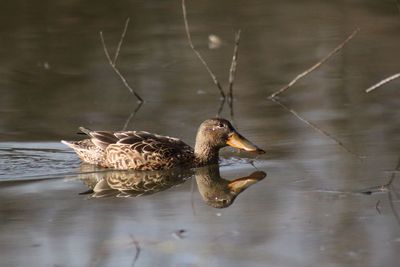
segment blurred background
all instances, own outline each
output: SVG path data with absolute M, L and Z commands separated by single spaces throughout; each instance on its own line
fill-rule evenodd
M 219 94 L 204 68 L 189 47 L 185 35 L 180 1 L 64 1 L 50 2 L 14 1 L 1 4 L 0 38 L 1 74 L 0 122 L 1 140 L 54 140 L 71 136 L 79 125 L 101 129 L 115 129 L 122 127 L 136 106 L 136 101 L 112 70 L 104 55 L 98 32 L 103 31 L 108 48 L 112 54 L 118 43 L 126 18 L 131 19 L 117 65 L 132 86 L 147 102 L 138 113 L 136 121 L 130 127 L 173 133 L 176 127 L 184 135 L 193 134 L 199 122 L 216 114 L 219 102 Z M 287 115 L 266 100 L 267 96 L 323 57 L 358 27 L 362 30 L 341 52 L 282 96 L 297 110 L 313 121 L 333 120 L 335 127 L 354 126 L 354 131 L 369 130 L 387 121 L 387 127 L 398 130 L 398 82 L 394 82 L 371 95 L 364 94 L 364 89 L 383 78 L 399 71 L 398 55 L 400 16 L 395 1 L 301 1 L 286 1 L 281 3 L 270 1 L 188 1 L 188 16 L 194 43 L 222 83 L 226 86 L 233 47 L 234 31 L 242 29 L 237 76 L 235 87 L 237 121 L 241 123 L 249 123 L 270 133 L 288 127 L 293 122 L 282 117 Z M 213 33 L 223 41 L 218 49 L 208 49 L 208 38 Z

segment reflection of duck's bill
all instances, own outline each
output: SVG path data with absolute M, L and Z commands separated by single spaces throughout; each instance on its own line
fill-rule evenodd
M 265 151 L 259 148 L 252 143 L 237 132 L 234 132 L 230 134 L 226 143 L 230 146 L 236 148 L 244 150 L 250 152 L 254 152 L 258 154 L 263 154 L 266 152 Z
M 228 187 L 232 190 L 239 193 L 252 185 L 262 180 L 266 177 L 266 173 L 262 171 L 257 171 L 255 172 L 254 172 L 250 175 L 246 177 L 240 178 L 233 181 L 228 184 Z

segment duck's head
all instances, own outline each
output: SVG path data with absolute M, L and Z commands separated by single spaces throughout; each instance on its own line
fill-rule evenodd
M 204 150 L 206 146 L 211 149 L 219 149 L 226 146 L 230 146 L 239 149 L 254 153 L 261 154 L 265 153 L 265 151 L 259 148 L 244 137 L 236 131 L 236 130 L 228 120 L 220 118 L 215 118 L 204 121 L 200 126 L 197 134 L 196 141 L 196 150 Z

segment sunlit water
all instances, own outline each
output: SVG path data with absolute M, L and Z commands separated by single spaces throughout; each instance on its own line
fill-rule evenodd
M 188 46 L 184 31 L 179 1 L 99 1 L 95 3 L 60 1 L 39 4 L 27 1 L 0 4 L 1 65 L 0 70 L 0 266 L 397 266 L 400 259 L 400 221 L 399 170 L 395 171 L 400 155 L 400 101 L 399 80 L 368 94 L 364 92 L 366 87 L 400 70 L 398 57 L 400 16 L 394 1 L 374 1 L 286 2 L 252 1 L 187 2 L 188 12 L 194 43 L 225 87 L 232 53 L 233 34 L 236 29 L 242 28 L 233 113 L 225 106 L 222 115 L 232 120 L 240 132 L 268 153 L 259 157 L 227 148 L 221 152 L 220 176 L 230 181 L 264 171 L 267 176 L 241 193 L 230 206 L 220 210 L 210 206 L 199 191 L 194 173 L 156 193 L 134 197 L 116 193 L 117 197 L 97 198 L 83 178 L 106 177 L 104 171 L 83 167 L 74 153 L 58 141 L 81 139 L 76 133 L 79 125 L 95 129 L 137 129 L 178 137 L 192 146 L 198 125 L 205 119 L 216 115 L 219 108 L 219 94 L 204 68 Z M 280 96 L 281 102 L 343 144 L 316 131 L 267 97 L 327 54 L 357 27 L 362 30 L 340 53 Z M 137 103 L 107 63 L 98 34 L 102 30 L 111 52 L 115 50 L 125 19 L 129 16 L 131 21 L 117 64 L 130 83 L 146 101 L 133 117 Z M 208 49 L 208 37 L 212 33 L 223 41 L 218 49 Z

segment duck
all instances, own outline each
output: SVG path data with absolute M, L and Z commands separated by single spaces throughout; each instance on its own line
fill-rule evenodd
M 261 154 L 266 153 L 240 134 L 232 125 L 228 120 L 221 118 L 211 118 L 202 122 L 198 129 L 194 148 L 177 138 L 155 134 L 144 131 L 95 131 L 82 127 L 78 128 L 90 138 L 78 141 L 68 141 L 62 140 L 61 142 L 73 149 L 83 162 L 96 165 L 102 167 L 123 170 L 141 170 L 146 171 L 171 169 L 177 167 L 185 167 L 194 168 L 219 163 L 219 150 L 224 147 L 229 146 L 252 153 Z

